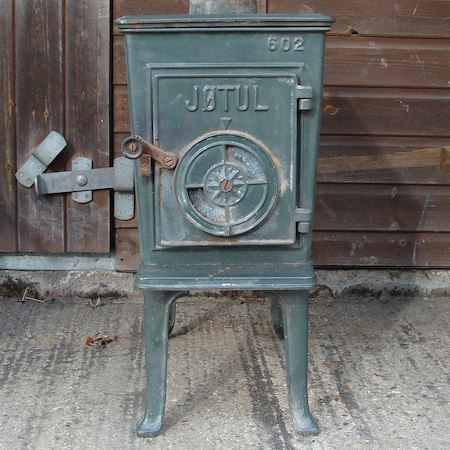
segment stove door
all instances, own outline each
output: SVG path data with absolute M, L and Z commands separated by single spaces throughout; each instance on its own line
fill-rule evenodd
M 269 245 L 292 244 L 296 242 L 296 177 L 298 162 L 297 121 L 298 101 L 296 95 L 300 68 L 286 72 L 286 68 L 259 68 L 237 67 L 232 70 L 219 67 L 199 68 L 151 67 L 150 72 L 153 112 L 153 140 L 162 149 L 176 153 L 180 160 L 175 170 L 167 170 L 156 165 L 154 178 L 155 232 L 157 247 L 219 245 Z

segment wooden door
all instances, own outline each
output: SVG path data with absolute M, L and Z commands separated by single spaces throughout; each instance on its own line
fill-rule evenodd
M 70 170 L 72 159 L 79 156 L 91 158 L 94 168 L 107 167 L 111 164 L 109 127 L 110 107 L 110 2 L 106 0 L 26 0 L 0 0 L 0 38 L 2 43 L 0 81 L 0 103 L 2 108 L 0 125 L 1 151 L 0 164 L 0 206 L 2 210 L 0 233 L 0 252 L 77 252 L 101 253 L 110 251 L 110 191 L 96 191 L 92 202 L 85 204 L 74 203 L 69 195 L 51 195 L 37 197 L 33 188 L 28 189 L 16 183 L 14 173 L 30 156 L 36 146 L 52 131 L 57 131 L 66 138 L 68 145 L 51 165 L 47 171 Z

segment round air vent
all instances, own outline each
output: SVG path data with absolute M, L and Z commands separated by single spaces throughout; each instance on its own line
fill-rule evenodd
M 205 138 L 193 144 L 182 156 L 176 169 L 174 186 L 176 195 L 182 209 L 192 223 L 199 228 L 211 234 L 219 236 L 235 236 L 251 230 L 265 220 L 270 213 L 276 201 L 278 189 L 277 174 L 274 163 L 267 150 L 255 140 L 241 134 L 219 133 Z

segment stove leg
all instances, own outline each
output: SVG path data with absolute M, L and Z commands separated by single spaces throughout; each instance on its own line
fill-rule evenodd
M 174 300 L 171 304 L 169 313 L 168 332 L 169 336 L 171 334 L 175 325 L 176 317 L 176 303 Z
M 153 437 L 157 435 L 162 423 L 164 414 L 166 394 L 167 361 L 169 325 L 169 318 L 171 311 L 171 305 L 177 298 L 185 294 L 181 293 L 166 291 L 161 292 L 148 290 L 144 290 L 144 324 L 145 346 L 146 376 L 146 410 L 143 416 L 137 425 L 137 435 L 140 437 Z
M 283 317 L 282 312 L 281 305 L 278 299 L 274 297 L 270 298 L 271 314 L 273 330 L 279 339 L 284 339 Z
M 282 310 L 285 339 L 287 382 L 290 407 L 293 417 L 294 424 L 298 432 L 303 435 L 316 435 L 319 431 L 318 424 L 309 411 L 307 384 L 308 352 L 308 305 L 309 295 L 308 291 L 286 291 L 278 294 Z

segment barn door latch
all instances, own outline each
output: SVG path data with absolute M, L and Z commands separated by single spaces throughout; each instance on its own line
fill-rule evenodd
M 41 143 L 22 167 L 17 171 L 16 176 L 19 183 L 28 188 L 34 184 L 37 195 L 65 193 L 72 193 L 72 200 L 78 203 L 87 203 L 93 200 L 92 190 L 114 189 L 114 217 L 121 220 L 131 220 L 134 216 L 134 162 L 126 157 L 115 158 L 113 167 L 93 169 L 91 160 L 85 157 L 78 157 L 72 161 L 71 171 L 48 173 L 43 173 L 51 163 L 67 145 L 65 140 L 58 132 L 51 132 Z
M 34 183 L 36 177 L 45 171 L 53 160 L 59 155 L 62 150 L 66 147 L 67 143 L 63 136 L 53 130 L 47 136 L 34 150 L 32 154 L 28 159 L 16 173 L 15 175 L 18 182 L 24 186 L 30 188 Z
M 134 217 L 134 197 L 133 193 L 134 185 L 134 179 L 133 175 L 134 167 L 133 162 L 124 157 L 114 159 L 114 167 L 92 169 L 92 161 L 84 157 L 78 157 L 72 161 L 72 171 L 50 173 L 46 174 L 41 174 L 36 177 L 35 188 L 38 195 L 48 194 L 65 193 L 71 192 L 73 201 L 80 203 L 89 203 L 92 199 L 92 190 L 114 189 L 114 217 L 121 220 L 128 220 Z

